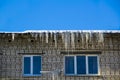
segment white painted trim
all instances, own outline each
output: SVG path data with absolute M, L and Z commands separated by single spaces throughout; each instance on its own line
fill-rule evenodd
M 99 69 L 99 56 L 97 55 L 87 55 L 87 57 L 92 56 L 96 56 L 97 58 L 97 60 L 98 72 L 97 74 L 89 74 L 89 70 L 88 73 L 87 75 L 100 75 L 99 72 L 100 72 Z M 88 62 L 88 57 L 87 60 Z
M 33 75 L 33 56 L 31 56 L 31 75 Z
M 76 75 L 77 73 L 77 59 L 75 55 L 74 57 L 74 71 Z
M 98 66 L 98 75 L 100 75 L 100 58 L 101 57 L 97 56 Z
M 86 56 L 86 74 L 87 76 L 89 71 L 88 68 L 88 56 L 86 54 L 85 58 Z
M 22 69 L 21 67 L 22 71 L 22 75 L 24 75 L 24 55 L 22 58 Z

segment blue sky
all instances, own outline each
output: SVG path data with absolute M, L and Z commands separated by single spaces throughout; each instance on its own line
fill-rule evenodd
M 0 0 L 0 31 L 16 31 L 35 30 L 72 30 L 70 29 L 79 30 L 94 30 L 98 29 L 105 30 L 120 30 L 120 0 Z

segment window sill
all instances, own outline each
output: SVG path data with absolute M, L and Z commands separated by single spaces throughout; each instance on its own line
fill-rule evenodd
M 41 74 L 39 75 L 23 75 L 23 77 L 37 77 L 41 76 Z
M 91 74 L 85 75 L 81 75 L 77 74 L 79 75 L 75 74 L 66 74 L 63 76 L 75 76 L 88 77 L 101 77 L 103 75 L 97 74 Z

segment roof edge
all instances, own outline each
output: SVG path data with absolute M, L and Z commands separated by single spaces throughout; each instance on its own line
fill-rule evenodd
M 50 32 L 55 32 L 53 33 L 61 32 L 59 33 L 68 32 L 83 32 L 96 33 L 96 32 L 103 33 L 120 33 L 120 30 L 25 30 L 27 31 L 19 32 L 6 32 L 2 31 L 4 32 L 0 31 L 0 33 L 37 33 Z

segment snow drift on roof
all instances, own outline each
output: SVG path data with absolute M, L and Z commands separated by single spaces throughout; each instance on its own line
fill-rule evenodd
M 91 32 L 96 33 L 96 32 L 103 33 L 120 33 L 120 30 L 25 30 L 27 31 L 19 32 L 6 32 L 2 31 L 4 32 L 1 31 L 0 33 L 37 33 L 50 32 L 56 33 L 57 32 L 61 33 L 66 32 L 84 32 L 93 33 Z

